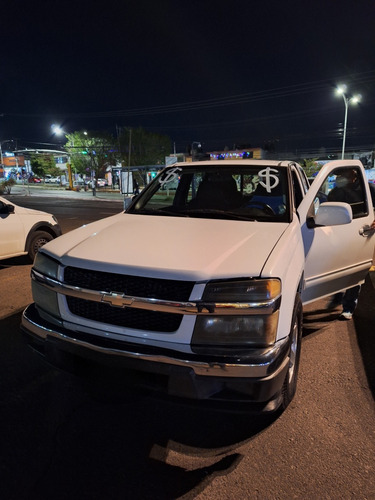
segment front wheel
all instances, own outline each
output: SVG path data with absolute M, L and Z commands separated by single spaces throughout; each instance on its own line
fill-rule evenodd
M 290 349 L 288 370 L 286 376 L 282 390 L 282 400 L 280 408 L 282 411 L 285 410 L 294 397 L 296 391 L 301 349 L 302 331 L 302 306 L 300 297 L 297 296 L 294 308 L 292 324 L 290 334 Z
M 45 244 L 53 239 L 52 235 L 47 232 L 43 231 L 36 231 L 31 238 L 30 241 L 28 249 L 28 255 L 31 260 L 34 261 L 36 255 L 40 248 Z

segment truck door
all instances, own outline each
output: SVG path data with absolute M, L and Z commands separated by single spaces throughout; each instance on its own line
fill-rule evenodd
M 304 288 L 301 299 L 304 304 L 363 283 L 372 262 L 375 238 L 374 231 L 368 229 L 374 219 L 373 205 L 369 187 L 361 161 L 351 160 L 342 160 L 328 163 L 323 166 L 298 208 L 305 253 L 305 265 Z M 342 205 L 350 216 L 345 222 L 334 217 L 329 219 L 322 225 L 315 224 L 323 210 L 328 210 L 332 207 L 323 204 L 333 202 L 347 203 L 350 207 L 348 212 L 348 205 Z

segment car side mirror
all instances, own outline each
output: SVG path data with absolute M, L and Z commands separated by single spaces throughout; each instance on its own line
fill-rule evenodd
M 310 218 L 314 220 L 314 226 L 331 226 L 348 224 L 352 221 L 353 217 L 352 210 L 351 206 L 347 203 L 339 202 L 323 202 L 319 207 L 314 217 Z

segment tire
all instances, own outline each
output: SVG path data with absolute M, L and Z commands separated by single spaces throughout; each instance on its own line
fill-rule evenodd
M 34 261 L 36 255 L 39 249 L 45 244 L 53 239 L 53 236 L 47 232 L 43 231 L 36 231 L 32 236 L 29 243 L 28 248 L 28 255 L 32 262 L 33 261 Z
M 302 333 L 302 306 L 300 296 L 298 295 L 295 303 L 290 334 L 290 350 L 288 370 L 282 389 L 282 401 L 280 407 L 281 412 L 285 410 L 292 400 L 296 392 L 301 349 Z

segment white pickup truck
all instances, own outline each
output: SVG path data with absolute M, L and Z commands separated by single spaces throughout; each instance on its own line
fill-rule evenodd
M 257 411 L 272 411 L 285 409 L 295 394 L 301 345 L 302 325 L 302 305 L 362 283 L 372 263 L 374 240 L 370 226 L 374 217 L 369 187 L 362 164 L 355 160 L 334 161 L 324 165 L 310 187 L 301 166 L 292 162 L 238 160 L 185 163 L 166 168 L 132 202 L 125 212 L 77 229 L 47 244 L 38 252 L 32 271 L 33 302 L 24 312 L 21 327 L 32 347 L 48 358 L 53 364 L 80 372 L 85 367 L 106 366 L 105 373 L 115 368 L 117 379 L 150 385 L 178 397 L 251 405 Z M 347 201 L 330 201 L 332 193 L 345 189 L 334 185 L 348 171 L 356 174 L 355 196 Z

